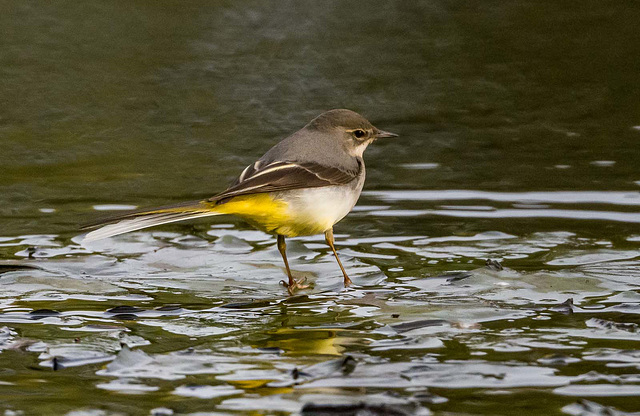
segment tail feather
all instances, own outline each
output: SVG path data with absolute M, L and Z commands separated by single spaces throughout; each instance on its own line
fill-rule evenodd
M 93 241 L 110 237 L 158 225 L 187 220 L 221 214 L 215 211 L 215 204 L 209 202 L 203 201 L 201 202 L 193 202 L 164 207 L 146 211 L 139 211 L 118 216 L 104 219 L 96 223 L 85 225 L 83 229 L 101 226 L 101 227 L 86 234 L 83 240 L 85 242 Z

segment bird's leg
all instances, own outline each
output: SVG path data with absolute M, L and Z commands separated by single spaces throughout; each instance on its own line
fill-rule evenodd
M 333 252 L 344 277 L 344 286 L 347 287 L 353 283 L 348 276 L 339 258 L 334 245 L 334 240 L 333 229 L 331 228 L 325 231 L 325 239 L 327 244 L 329 245 Z
M 286 254 L 286 246 L 285 237 L 281 235 L 277 235 L 277 246 L 280 253 L 283 259 L 288 277 L 288 283 L 283 280 L 280 282 L 287 288 L 290 295 L 292 295 L 296 289 L 303 289 L 308 288 L 308 285 L 302 285 L 306 279 L 302 278 L 300 281 L 293 279 Z

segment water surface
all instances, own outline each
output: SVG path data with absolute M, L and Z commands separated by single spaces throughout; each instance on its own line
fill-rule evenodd
M 94 2 L 3 1 L 0 16 L 0 272 L 0 405 L 7 415 L 312 415 L 367 411 L 377 414 L 563 414 L 576 415 L 631 414 L 640 410 L 640 285 L 640 171 L 640 77 L 637 70 L 639 6 L 612 2 L 366 2 Z M 289 240 L 289 254 L 295 275 L 307 278 L 312 288 L 290 298 L 278 283 L 285 276 L 273 238 L 229 217 L 165 226 L 84 245 L 77 237 L 79 224 L 113 212 L 212 196 L 278 140 L 327 109 L 344 107 L 363 113 L 379 127 L 402 135 L 397 139 L 376 142 L 366 153 L 368 179 L 357 207 L 335 230 L 339 252 L 356 285 L 344 290 L 339 269 L 320 236 Z

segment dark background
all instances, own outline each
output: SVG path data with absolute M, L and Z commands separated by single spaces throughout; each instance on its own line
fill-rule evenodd
M 147 206 L 211 195 L 222 189 L 248 164 L 274 144 L 324 110 L 343 107 L 360 112 L 382 128 L 402 134 L 397 140 L 377 143 L 366 152 L 369 176 L 365 189 L 472 189 L 501 191 L 602 190 L 637 190 L 640 126 L 640 42 L 637 28 L 640 8 L 631 3 L 599 1 L 367 2 L 210 2 L 180 1 L 60 2 L 0 1 L 0 211 L 5 236 L 26 233 L 75 233 L 77 224 L 91 218 L 92 204 L 119 203 Z M 413 163 L 438 163 L 440 168 L 416 171 L 402 166 Z M 599 160 L 616 161 L 611 168 L 591 164 Z M 54 215 L 39 212 L 40 207 L 57 209 Z

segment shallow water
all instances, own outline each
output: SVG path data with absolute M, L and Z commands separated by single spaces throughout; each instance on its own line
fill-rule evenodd
M 640 76 L 637 70 L 639 6 L 620 3 L 501 3 L 317 2 L 128 2 L 122 3 L 5 1 L 0 16 L 0 142 L 0 406 L 7 415 L 317 415 L 340 414 L 567 414 L 571 415 L 640 414 L 640 170 Z M 287 240 L 294 274 L 307 278 L 312 287 L 291 298 L 278 283 L 285 277 L 274 239 L 230 217 L 162 227 L 83 245 L 78 225 L 123 210 L 214 195 L 273 144 L 326 108 L 352 108 L 400 138 L 375 143 L 366 153 L 368 181 L 356 209 L 335 228 L 338 249 L 355 285 L 345 291 L 337 265 L 320 236 Z

